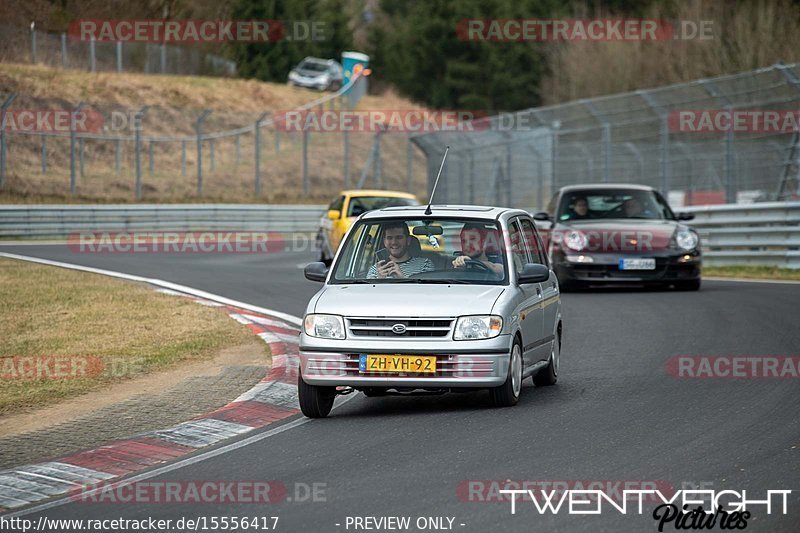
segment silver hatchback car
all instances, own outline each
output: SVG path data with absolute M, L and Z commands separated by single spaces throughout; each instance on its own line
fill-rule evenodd
M 368 396 L 422 392 L 450 392 L 488 389 L 495 406 L 511 406 L 517 404 L 523 379 L 531 375 L 536 385 L 553 385 L 557 381 L 562 335 L 561 307 L 558 283 L 530 214 L 520 210 L 494 207 L 462 206 L 402 206 L 364 213 L 349 230 L 329 270 L 323 263 L 311 263 L 305 267 L 305 278 L 326 283 L 308 303 L 300 339 L 299 403 L 307 417 L 327 417 L 336 395 L 360 390 Z

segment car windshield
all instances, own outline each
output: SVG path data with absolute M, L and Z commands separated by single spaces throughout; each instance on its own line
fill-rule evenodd
M 387 207 L 418 205 L 419 202 L 411 198 L 395 197 L 373 196 L 357 196 L 350 199 L 347 216 L 354 217 L 358 216 L 365 212 L 373 210 L 380 209 Z
M 327 70 L 328 66 L 326 63 L 315 61 L 305 61 L 300 64 L 298 68 L 302 70 L 317 72 L 323 72 Z
M 606 219 L 643 219 L 674 220 L 675 216 L 664 200 L 655 191 L 641 190 L 628 190 L 620 189 L 598 190 L 569 191 L 562 196 L 556 217 L 558 221 L 571 221 Z
M 451 283 L 496 285 L 505 284 L 508 278 L 502 233 L 494 221 L 487 221 L 443 218 L 419 220 L 420 219 L 395 219 L 362 220 L 353 227 L 337 258 L 331 283 L 337 284 L 358 283 Z

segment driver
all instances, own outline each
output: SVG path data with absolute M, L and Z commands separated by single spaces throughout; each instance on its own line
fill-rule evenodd
M 383 225 L 383 244 L 389 255 L 388 260 L 382 260 L 370 267 L 366 278 L 406 278 L 424 272 L 434 270 L 434 266 L 430 259 L 421 257 L 412 257 L 409 253 L 410 239 L 417 238 L 410 235 L 407 224 L 402 221 L 393 221 Z
M 461 248 L 463 254 L 455 258 L 452 262 L 453 267 L 457 269 L 466 268 L 470 261 L 480 262 L 486 267 L 494 273 L 502 275 L 504 271 L 502 263 L 492 261 L 487 255 L 485 250 L 487 243 L 489 237 L 495 236 L 495 232 L 487 230 L 482 224 L 474 223 L 466 223 L 463 227 L 460 233 Z
M 652 216 L 652 212 L 644 206 L 639 198 L 635 197 L 631 197 L 623 202 L 623 211 L 626 217 L 633 218 L 648 218 Z

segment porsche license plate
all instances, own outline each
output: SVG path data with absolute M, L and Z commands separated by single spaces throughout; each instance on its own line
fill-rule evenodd
M 628 258 L 619 260 L 619 270 L 655 270 L 656 266 L 656 262 L 654 258 Z
M 359 371 L 362 373 L 374 372 L 399 373 L 436 373 L 436 356 L 399 355 L 385 354 L 361 354 L 359 362 Z

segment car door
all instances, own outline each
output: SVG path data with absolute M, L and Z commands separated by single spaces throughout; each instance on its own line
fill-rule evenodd
M 543 324 L 544 358 L 548 357 L 550 352 L 549 348 L 555 331 L 556 323 L 560 309 L 560 299 L 558 282 L 555 274 L 551 268 L 548 280 L 540 284 L 542 292 Z M 549 267 L 549 263 L 546 250 L 532 220 L 522 216 L 520 221 L 523 234 L 528 244 L 528 249 L 533 262 L 545 265 Z
M 514 279 L 517 283 L 518 299 L 514 315 L 518 315 L 523 338 L 523 358 L 524 366 L 530 366 L 541 359 L 543 326 L 542 291 L 540 283 L 518 283 L 519 277 L 525 264 L 533 262 L 530 256 L 528 246 L 520 226 L 520 221 L 518 217 L 511 220 L 509 224 L 509 236 L 511 257 L 512 261 L 510 266 L 515 272 Z

